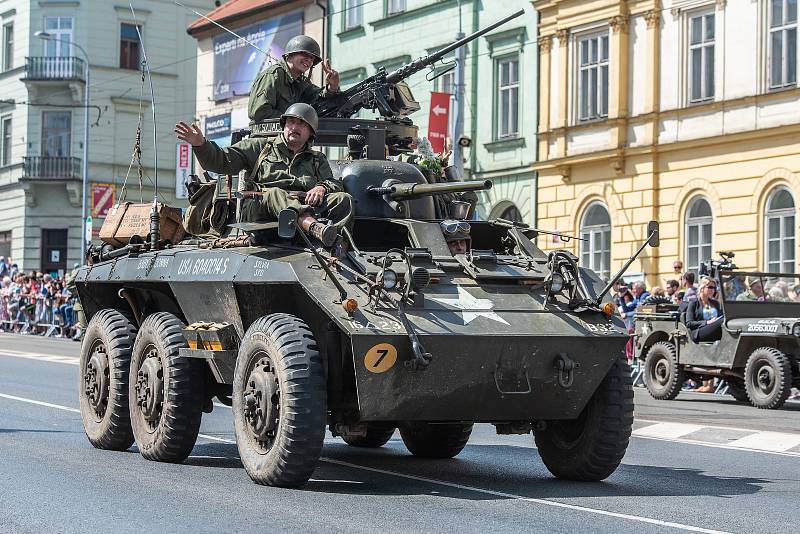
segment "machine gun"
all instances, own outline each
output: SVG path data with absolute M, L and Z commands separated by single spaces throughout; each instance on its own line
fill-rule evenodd
M 457 41 L 428 56 L 421 57 L 389 73 L 382 67 L 377 73 L 342 92 L 336 97 L 321 102 L 317 107 L 318 117 L 323 118 L 331 117 L 340 118 L 349 118 L 364 108 L 377 110 L 384 118 L 404 117 L 420 109 L 419 104 L 414 100 L 409 87 L 403 80 L 444 58 L 447 54 L 504 24 L 524 14 L 524 10 L 520 10 L 497 22 Z
M 491 189 L 492 185 L 491 181 L 487 180 L 482 182 L 467 181 L 433 184 L 401 183 L 396 183 L 379 187 L 372 187 L 368 188 L 368 192 L 373 195 L 380 196 L 387 195 L 390 199 L 398 201 L 415 199 L 439 194 L 464 192 L 469 191 L 479 191 Z

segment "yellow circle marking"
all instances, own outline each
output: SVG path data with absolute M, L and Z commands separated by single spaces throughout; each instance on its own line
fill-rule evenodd
M 364 364 L 367 370 L 373 373 L 382 373 L 387 371 L 393 367 L 397 360 L 397 351 L 395 347 L 388 343 L 381 343 L 374 346 L 368 350 L 364 358 Z

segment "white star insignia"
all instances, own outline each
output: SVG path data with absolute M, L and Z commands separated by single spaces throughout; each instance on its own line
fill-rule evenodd
M 488 299 L 478 299 L 459 286 L 457 287 L 458 293 L 458 298 L 452 298 L 430 297 L 430 299 L 461 311 L 463 323 L 465 326 L 478 317 L 484 317 L 508 325 L 509 323 L 493 311 L 493 302 Z

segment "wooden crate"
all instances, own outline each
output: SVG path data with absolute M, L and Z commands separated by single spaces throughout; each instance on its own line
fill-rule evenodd
M 152 204 L 144 204 L 127 202 L 111 208 L 100 230 L 100 238 L 103 242 L 116 246 L 125 246 L 133 236 L 138 236 L 145 241 L 150 232 L 150 216 Z M 185 234 L 182 224 L 181 209 L 170 207 L 159 203 L 157 207 L 160 217 L 160 239 L 168 241 L 174 244 L 179 242 Z

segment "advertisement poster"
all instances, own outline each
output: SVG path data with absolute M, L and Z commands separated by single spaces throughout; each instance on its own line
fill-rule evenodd
M 233 97 L 249 94 L 252 83 L 259 73 L 268 67 L 270 59 L 243 40 L 226 33 L 218 36 L 213 40 L 214 58 L 214 84 L 213 97 L 216 102 Z M 278 60 L 282 57 L 287 42 L 293 37 L 303 33 L 303 25 L 302 12 L 298 11 L 234 30 L 240 35 Z
M 221 147 L 225 147 L 230 144 L 231 130 L 231 113 L 226 113 L 224 114 L 210 116 L 205 119 L 205 130 L 204 134 L 207 139 L 214 142 Z
M 176 190 L 176 198 L 188 199 L 188 192 L 186 186 L 191 169 L 192 160 L 191 155 L 190 145 L 186 143 L 177 143 L 176 150 Z
M 113 205 L 115 194 L 115 184 L 102 184 L 96 183 L 92 185 L 91 193 L 92 207 L 92 217 L 106 217 L 108 212 Z

